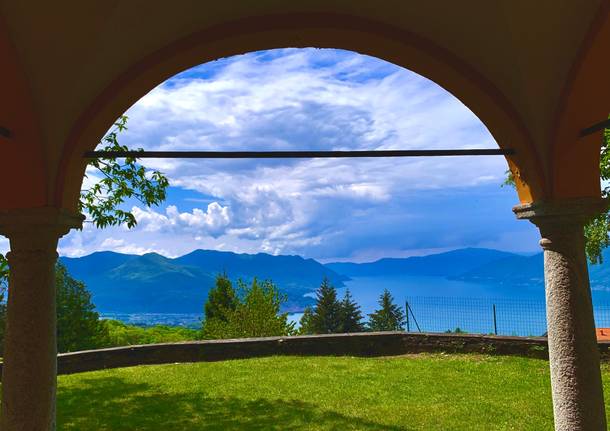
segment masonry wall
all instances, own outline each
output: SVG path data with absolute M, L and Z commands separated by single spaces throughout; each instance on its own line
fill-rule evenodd
M 58 355 L 58 374 L 66 374 L 112 368 L 141 365 L 230 360 L 278 355 L 315 356 L 391 356 L 425 352 L 476 353 L 526 356 L 540 358 L 548 358 L 547 339 L 542 337 L 512 337 L 454 334 L 437 334 L 394 332 L 335 334 L 310 336 L 276 337 L 227 340 L 217 340 L 133 346 L 68 353 Z M 610 342 L 599 342 L 601 358 L 610 359 Z

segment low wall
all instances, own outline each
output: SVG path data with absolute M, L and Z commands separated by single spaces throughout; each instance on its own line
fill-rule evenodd
M 548 357 L 547 338 L 535 337 L 528 338 L 451 334 L 419 334 L 399 332 L 382 332 L 377 333 L 333 334 L 326 335 L 220 340 L 135 346 L 60 354 L 58 358 L 58 373 L 65 374 L 102 369 L 140 365 L 229 360 L 278 355 L 322 356 L 389 356 L 425 352 L 446 352 L 450 353 L 469 352 L 496 354 L 518 355 L 542 358 Z M 610 343 L 600 344 L 600 350 L 606 355 L 610 347 Z
M 542 358 L 548 357 L 547 339 L 540 337 L 515 337 L 449 334 L 407 333 L 403 332 L 381 332 L 377 333 L 335 334 L 326 335 L 219 340 L 132 346 L 68 353 L 58 355 L 58 374 L 66 374 L 112 368 L 142 365 L 226 360 L 281 355 L 318 356 L 388 356 L 427 352 L 472 353 L 515 355 Z M 603 358 L 610 359 L 610 342 L 600 342 L 599 347 Z

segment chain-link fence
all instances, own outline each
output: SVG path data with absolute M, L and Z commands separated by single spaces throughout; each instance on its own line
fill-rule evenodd
M 406 330 L 410 332 L 456 332 L 518 336 L 542 336 L 546 334 L 546 321 L 545 302 L 541 300 L 494 298 L 442 297 L 408 297 L 405 307 L 407 314 Z M 594 301 L 594 311 L 597 328 L 610 328 L 610 302 Z

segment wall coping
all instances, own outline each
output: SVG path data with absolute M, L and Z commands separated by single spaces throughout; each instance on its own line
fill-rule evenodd
M 365 357 L 396 356 L 414 353 L 432 352 L 461 353 L 475 353 L 524 356 L 539 358 L 548 358 L 548 346 L 546 337 L 526 337 L 436 333 L 410 333 L 398 332 L 377 332 L 232 339 L 137 345 L 58 354 L 58 374 L 65 374 L 133 366 L 218 361 L 283 355 L 300 356 L 358 356 Z M 603 341 L 598 343 L 602 359 L 610 359 L 610 341 Z

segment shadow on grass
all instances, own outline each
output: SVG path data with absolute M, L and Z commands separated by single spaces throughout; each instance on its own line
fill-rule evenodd
M 294 400 L 271 400 L 265 399 L 247 400 L 234 397 L 214 398 L 207 396 L 203 387 L 199 394 L 167 394 L 156 391 L 154 386 L 143 383 L 129 383 L 117 377 L 83 379 L 79 387 L 60 388 L 58 400 L 58 430 L 134 430 L 162 430 L 166 431 L 181 430 L 185 431 L 198 430 L 299 430 L 304 429 L 327 430 L 356 430 L 403 431 L 408 428 L 385 425 L 355 417 L 346 416 L 336 412 L 326 411 L 313 404 Z

